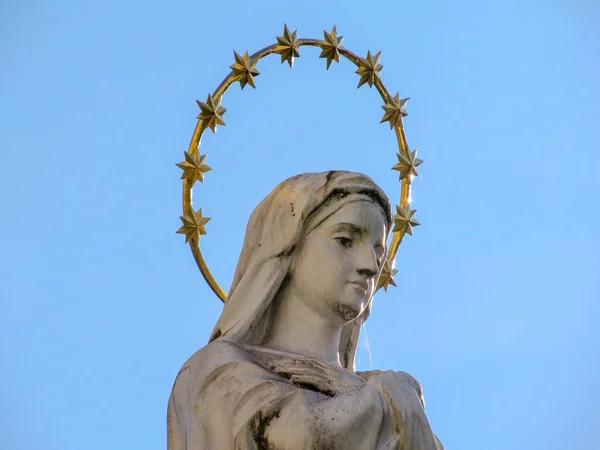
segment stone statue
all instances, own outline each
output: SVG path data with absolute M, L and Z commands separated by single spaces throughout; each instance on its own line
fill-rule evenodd
M 366 175 L 342 171 L 298 175 L 283 182 L 258 205 L 249 221 L 243 247 L 227 302 L 207 345 L 196 353 L 184 364 L 177 377 L 168 404 L 168 450 L 325 449 L 365 449 L 439 450 L 444 448 L 432 431 L 424 410 L 424 403 L 420 384 L 408 373 L 389 371 L 354 372 L 354 360 L 361 326 L 369 316 L 372 298 L 386 253 L 386 244 L 392 221 L 390 202 L 385 193 Z

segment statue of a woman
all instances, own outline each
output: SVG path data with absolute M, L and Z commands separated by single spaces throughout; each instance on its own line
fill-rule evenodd
M 323 173 L 298 175 L 283 182 L 258 205 L 249 221 L 244 244 L 228 299 L 208 344 L 189 359 L 178 374 L 168 405 L 168 450 L 325 449 L 359 449 L 438 450 L 443 448 L 433 433 L 426 417 L 420 384 L 407 373 L 390 371 L 354 372 L 354 359 L 361 326 L 369 315 L 372 299 L 386 250 L 386 243 L 392 221 L 390 203 L 386 195 L 370 178 L 358 173 L 334 171 Z

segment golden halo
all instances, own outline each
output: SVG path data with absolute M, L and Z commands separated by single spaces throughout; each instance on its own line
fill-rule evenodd
M 287 62 L 292 69 L 295 58 L 300 57 L 299 48 L 303 46 L 319 47 L 321 51 L 320 58 L 326 58 L 328 70 L 333 61 L 340 62 L 340 56 L 344 56 L 358 67 L 356 73 L 361 77 L 357 87 L 367 84 L 371 87 L 375 86 L 385 103 L 382 107 L 384 111 L 381 123 L 387 122 L 395 130 L 399 148 L 398 163 L 391 168 L 399 172 L 401 184 L 400 202 L 396 207 L 392 240 L 388 248 L 387 259 L 377 286 L 377 290 L 383 288 L 386 292 L 390 284 L 396 286 L 393 276 L 398 272 L 394 268 L 395 258 L 405 233 L 412 235 L 412 228 L 420 223 L 415 219 L 416 210 L 410 210 L 410 191 L 412 178 L 417 175 L 417 167 L 423 162 L 417 157 L 417 150 L 411 151 L 407 145 L 402 118 L 407 115 L 405 108 L 408 98 L 402 100 L 398 93 L 393 97 L 382 83 L 379 72 L 384 67 L 379 63 L 381 52 L 374 55 L 369 51 L 366 58 L 362 58 L 341 46 L 343 37 L 338 36 L 335 25 L 330 33 L 324 32 L 324 39 L 298 39 L 296 30 L 292 34 L 285 24 L 283 36 L 277 37 L 277 43 L 264 48 L 251 55 L 247 52 L 241 56 L 234 51 L 235 63 L 229 68 L 233 69 L 213 93 L 208 95 L 206 102 L 197 101 L 201 111 L 184 161 L 176 165 L 183 170 L 183 214 L 180 218 L 183 224 L 177 232 L 185 235 L 185 239 L 204 278 L 212 290 L 224 303 L 227 299 L 227 295 L 212 275 L 204 258 L 200 246 L 200 236 L 206 234 L 205 226 L 210 219 L 202 215 L 202 209 L 194 210 L 192 203 L 192 188 L 196 181 L 203 182 L 205 173 L 211 170 L 206 164 L 206 156 L 199 153 L 201 137 L 208 127 L 215 133 L 218 125 L 225 126 L 223 115 L 227 110 L 221 106 L 222 96 L 232 84 L 239 81 L 243 90 L 247 84 L 255 88 L 254 78 L 260 74 L 256 66 L 261 59 L 272 54 L 280 54 L 282 63 Z

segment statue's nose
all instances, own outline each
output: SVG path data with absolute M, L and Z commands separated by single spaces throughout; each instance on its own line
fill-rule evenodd
M 376 254 L 374 249 L 365 248 L 360 252 L 359 257 L 357 263 L 357 271 L 361 274 L 370 278 L 376 276 L 378 272 L 378 267 Z

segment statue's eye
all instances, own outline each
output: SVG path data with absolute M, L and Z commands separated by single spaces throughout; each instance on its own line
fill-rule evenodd
M 335 239 L 343 246 L 343 247 L 348 248 L 352 247 L 353 242 L 352 239 L 345 237 L 339 237 Z

